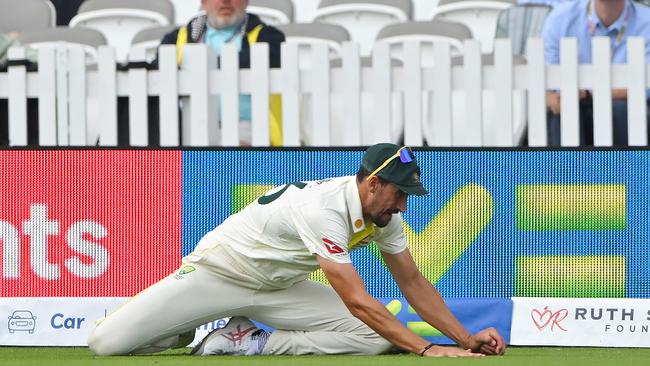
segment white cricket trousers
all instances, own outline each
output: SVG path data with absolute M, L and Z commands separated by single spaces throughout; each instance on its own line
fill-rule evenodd
M 284 354 L 350 354 L 367 355 L 385 353 L 391 348 L 391 344 L 350 313 L 333 289 L 322 284 L 305 280 L 286 289 L 267 291 L 244 288 L 226 280 L 208 267 L 193 262 L 194 271 L 180 276 L 177 271 L 138 294 L 98 323 L 88 340 L 89 347 L 96 355 L 123 355 L 159 352 L 176 345 L 179 335 L 211 321 L 225 317 L 244 316 L 275 328 L 264 349 L 263 354 L 275 355 Z

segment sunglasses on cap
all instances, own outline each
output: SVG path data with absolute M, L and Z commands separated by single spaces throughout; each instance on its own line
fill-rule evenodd
M 388 158 L 376 169 L 365 179 L 368 179 L 377 174 L 389 164 L 393 160 L 399 157 L 400 161 L 405 164 L 412 162 L 415 158 L 414 154 L 411 148 L 407 146 L 403 146 L 393 155 Z

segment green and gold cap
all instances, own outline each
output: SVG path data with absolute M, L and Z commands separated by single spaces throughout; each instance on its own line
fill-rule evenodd
M 394 184 L 401 190 L 410 195 L 426 195 L 429 193 L 422 184 L 420 180 L 420 169 L 418 165 L 414 154 L 410 147 L 405 146 L 401 147 L 391 143 L 381 143 L 369 147 L 364 154 L 361 165 L 364 170 L 370 172 L 368 178 L 374 175 Z

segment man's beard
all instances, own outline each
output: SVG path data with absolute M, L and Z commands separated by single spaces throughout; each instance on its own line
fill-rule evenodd
M 382 214 L 372 218 L 372 222 L 378 227 L 382 228 L 388 225 L 388 224 L 392 218 L 392 214 L 386 219 L 383 218 L 383 212 Z
M 208 24 L 212 27 L 216 29 L 221 29 L 233 26 L 239 24 L 244 21 L 245 15 L 245 11 L 233 13 L 231 16 L 226 17 L 220 16 L 213 16 L 208 14 L 207 18 Z

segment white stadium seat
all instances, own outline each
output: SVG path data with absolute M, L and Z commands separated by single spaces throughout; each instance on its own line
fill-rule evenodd
M 295 12 L 294 18 L 294 22 L 299 23 L 303 23 L 312 22 L 315 12 L 318 7 L 320 0 L 292 0 Z
M 169 0 L 86 0 L 81 6 L 78 13 L 70 22 L 70 27 L 83 26 L 96 29 L 103 33 L 110 45 L 116 48 L 116 60 L 125 61 L 132 40 L 136 33 L 145 28 L 172 24 L 174 17 L 174 8 Z
M 184 25 L 188 23 L 191 19 L 198 15 L 201 11 L 201 0 L 170 0 L 174 8 L 174 24 L 179 25 Z
M 438 19 L 459 22 L 464 24 L 469 27 L 475 39 L 481 40 L 481 48 L 483 53 L 491 53 L 493 48 L 494 38 L 498 12 L 515 4 L 516 0 L 500 0 L 496 1 L 488 0 L 441 0 L 429 19 Z
M 164 35 L 176 28 L 174 25 L 146 28 L 140 31 L 134 36 L 129 52 L 129 60 L 135 60 L 139 58 L 143 55 L 145 56 L 145 60 L 149 62 L 154 60 L 159 45 Z
M 464 39 L 472 39 L 472 32 L 465 24 L 440 20 L 432 21 L 420 21 L 392 24 L 382 29 L 377 36 L 376 45 L 382 43 L 387 43 L 391 51 L 391 56 L 404 61 L 403 54 L 403 46 L 406 42 L 413 41 L 417 41 L 422 48 L 422 64 L 425 68 L 433 66 L 433 48 L 435 44 L 442 42 L 451 44 L 452 55 L 458 55 L 462 53 Z
M 513 125 L 512 138 L 516 147 L 525 137 L 527 122 L 527 103 L 525 90 L 514 89 L 512 101 L 512 127 Z M 500 107 L 496 97 L 496 92 L 493 90 L 483 90 L 482 97 L 482 113 L 483 125 L 496 125 L 499 121 L 495 120 L 497 114 L 496 109 Z M 453 123 L 457 125 L 466 118 L 465 114 L 468 108 L 465 102 L 465 95 L 461 92 L 452 92 Z M 482 54 L 482 65 L 487 66 L 494 65 L 494 58 L 493 54 Z M 513 56 L 513 65 L 527 63 L 522 56 Z M 462 56 L 457 56 L 452 59 L 452 65 L 463 65 Z
M 342 56 L 342 43 L 350 40 L 350 36 L 345 28 L 334 24 L 318 23 L 296 23 L 292 24 L 280 25 L 277 28 L 284 33 L 286 38 L 286 43 L 291 43 L 298 44 L 298 58 L 299 68 L 308 70 L 312 68 L 313 64 L 313 47 L 320 44 L 325 44 L 329 51 L 330 60 L 340 59 Z M 313 112 L 311 95 L 304 95 L 301 99 L 300 107 L 301 133 L 301 137 L 302 141 L 308 143 L 313 141 L 313 133 L 311 129 L 313 118 Z M 333 105 L 331 109 L 332 116 L 331 120 L 334 125 L 341 120 L 336 108 Z M 332 96 L 332 105 L 337 104 L 336 96 Z M 332 136 L 332 142 L 338 141 L 336 136 Z
M 291 23 L 293 24 L 278 25 L 277 28 L 284 33 L 287 42 L 299 44 L 299 58 L 301 68 L 311 68 L 311 48 L 317 44 L 327 44 L 331 58 L 341 58 L 341 47 L 342 43 L 350 40 L 350 36 L 346 29 L 340 26 L 334 24 L 318 23 Z
M 527 42 L 529 38 L 540 38 L 546 17 L 551 10 L 549 5 L 531 4 L 516 5 L 502 10 L 498 14 L 495 38 L 509 38 L 512 43 L 513 54 L 518 55 L 526 55 Z
M 259 16 L 262 21 L 267 24 L 272 25 L 287 24 L 293 22 L 294 16 L 294 10 L 292 0 L 250 0 L 247 8 L 247 12 Z
M 52 28 L 56 26 L 56 11 L 52 3 L 48 0 L 0 0 L 0 9 L 3 9 L 0 13 L 0 32 L 4 33 L 36 30 Z
M 431 16 L 433 13 L 434 9 L 438 6 L 439 0 L 413 0 L 413 20 L 417 21 L 424 20 L 431 20 Z
M 102 33 L 93 29 L 82 27 L 69 28 L 64 26 L 49 29 L 28 31 L 19 33 L 16 39 L 21 43 L 27 45 L 31 48 L 35 49 L 48 48 L 60 48 L 64 47 L 68 49 L 80 48 L 84 51 L 87 69 L 96 69 L 98 60 L 98 47 L 108 44 Z M 98 100 L 96 95 L 87 95 L 86 104 L 86 141 L 97 141 L 99 134 L 99 122 L 97 118 L 99 105 Z
M 451 22 L 441 20 L 423 21 L 393 24 L 388 26 L 381 30 L 377 37 L 376 46 L 387 43 L 392 57 L 404 62 L 404 47 L 406 43 L 415 41 L 421 45 L 421 63 L 423 67 L 434 67 L 434 49 L 437 44 L 445 43 L 450 45 L 451 55 L 461 55 L 463 51 L 463 41 L 472 38 L 472 33 L 468 27 L 460 23 Z M 432 109 L 432 93 L 422 93 L 423 136 L 429 142 L 433 141 L 432 129 L 430 123 L 434 117 Z M 403 119 L 393 119 L 397 122 L 393 125 L 394 131 L 403 131 Z
M 83 49 L 86 55 L 87 64 L 92 65 L 97 63 L 98 47 L 107 44 L 106 39 L 101 32 L 93 29 L 81 27 L 71 28 L 63 26 L 49 29 L 20 32 L 16 38 L 19 42 L 35 49 L 48 47 L 55 48 L 63 44 L 69 47 L 79 47 Z
M 362 55 L 367 55 L 371 52 L 376 36 L 383 27 L 390 24 L 409 21 L 411 16 L 411 0 L 367 0 L 363 1 L 335 0 L 322 0 L 315 14 L 314 21 L 318 22 L 331 23 L 340 25 L 347 29 L 351 36 L 352 40 L 359 43 Z

